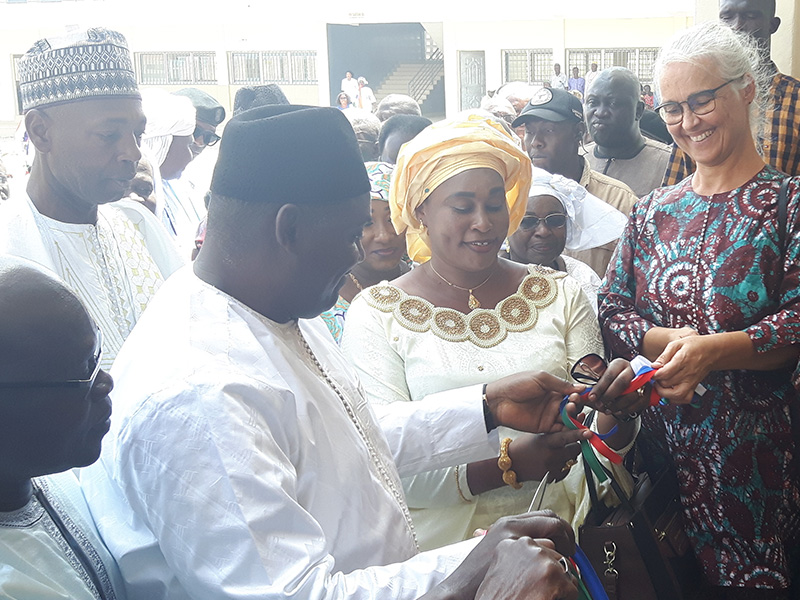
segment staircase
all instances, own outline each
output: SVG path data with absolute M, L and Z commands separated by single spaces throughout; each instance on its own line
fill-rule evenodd
M 402 94 L 410 96 L 422 105 L 435 86 L 444 75 L 444 66 L 441 52 L 437 51 L 426 61 L 400 63 L 386 78 L 375 93 L 379 101 L 389 94 Z

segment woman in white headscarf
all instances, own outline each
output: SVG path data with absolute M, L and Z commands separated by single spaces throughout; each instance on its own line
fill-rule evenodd
M 601 281 L 591 267 L 581 261 L 561 254 L 565 248 L 572 250 L 585 250 L 598 247 L 619 238 L 627 222 L 626 216 L 590 193 L 575 181 L 534 167 L 532 183 L 528 196 L 526 211 L 518 229 L 508 240 L 507 257 L 517 262 L 525 264 L 540 264 L 568 274 L 579 282 L 596 313 L 598 309 L 597 296 Z

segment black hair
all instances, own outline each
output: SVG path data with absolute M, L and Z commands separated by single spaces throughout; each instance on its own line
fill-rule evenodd
M 379 156 L 383 153 L 386 141 L 392 133 L 399 132 L 407 135 L 410 140 L 428 126 L 432 124 L 431 120 L 425 117 L 413 115 L 398 114 L 391 117 L 382 124 L 379 137 Z

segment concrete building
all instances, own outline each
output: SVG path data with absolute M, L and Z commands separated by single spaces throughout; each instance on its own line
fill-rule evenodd
M 0 135 L 12 134 L 20 119 L 14 62 L 36 39 L 98 24 L 122 31 L 130 43 L 140 84 L 171 89 L 192 86 L 207 90 L 230 109 L 237 89 L 243 85 L 278 82 L 292 102 L 333 106 L 346 70 L 367 78 L 378 99 L 390 92 L 410 93 L 421 99 L 424 112 L 436 119 L 476 105 L 484 93 L 508 81 L 523 80 L 539 85 L 550 77 L 555 61 L 568 73 L 576 65 L 583 74 L 594 61 L 602 68 L 620 64 L 637 72 L 644 83 L 651 82 L 652 65 L 659 47 L 675 32 L 701 20 L 716 19 L 716 0 L 677 0 L 668 6 L 629 0 L 608 3 L 574 0 L 543 7 L 538 3 L 500 7 L 476 0 L 434 3 L 421 0 L 407 0 L 402 3 L 381 3 L 361 1 L 285 3 L 233 0 L 213 3 L 179 0 L 0 0 Z M 800 75 L 800 49 L 791 40 L 799 40 L 795 0 L 778 0 L 778 11 L 784 23 L 773 41 L 773 53 L 782 71 Z

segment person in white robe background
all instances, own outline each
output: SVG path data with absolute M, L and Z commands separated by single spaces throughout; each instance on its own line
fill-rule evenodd
M 96 28 L 57 38 L 40 40 L 19 60 L 20 84 L 26 128 L 36 155 L 27 184 L 27 194 L 17 194 L 0 206 L 0 252 L 27 258 L 56 272 L 81 299 L 105 334 L 104 368 L 108 368 L 157 288 L 183 263 L 161 225 L 144 206 L 134 203 L 124 209 L 109 204 L 121 199 L 134 175 L 140 155 L 139 140 L 146 126 L 139 93 L 126 40 L 119 32 Z
M 117 415 L 99 461 L 83 473 L 82 482 L 100 532 L 119 564 L 130 599 L 407 599 L 475 596 L 499 543 L 513 538 L 550 538 L 552 542 L 525 542 L 535 553 L 529 568 L 506 574 L 541 590 L 542 597 L 577 598 L 575 583 L 558 562 L 561 554 L 573 552 L 572 533 L 565 523 L 544 512 L 500 521 L 482 538 L 430 553 L 419 554 L 399 475 L 497 454 L 496 423 L 534 431 L 557 430 L 558 403 L 564 395 L 581 389 L 549 375 L 530 372 L 468 389 L 375 413 L 365 399 L 357 379 L 318 315 L 333 305 L 349 271 L 364 256 L 359 242 L 363 225 L 369 221 L 369 184 L 352 128 L 337 108 L 265 106 L 236 115 L 227 125 L 213 179 L 206 239 L 194 264 L 168 280 L 123 349 L 114 369 Z M 595 390 L 610 405 L 633 375 L 624 361 L 614 364 Z
M 188 256 L 193 236 L 204 215 L 188 198 L 182 197 L 180 187 L 173 188 L 171 181 L 178 180 L 193 158 L 191 147 L 196 126 L 196 110 L 189 98 L 172 94 L 160 89 L 144 89 L 142 93 L 142 108 L 148 121 L 142 137 L 142 150 L 153 166 L 156 186 L 156 214 L 184 256 Z
M 0 597 L 11 600 L 122 600 L 126 598 L 120 574 L 109 552 L 100 540 L 74 473 L 68 469 L 85 466 L 98 458 L 103 437 L 109 429 L 111 377 L 100 368 L 101 334 L 77 296 L 52 274 L 29 260 L 0 255 L 0 395 Z

